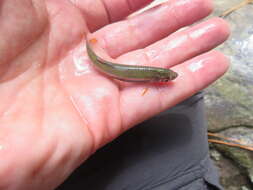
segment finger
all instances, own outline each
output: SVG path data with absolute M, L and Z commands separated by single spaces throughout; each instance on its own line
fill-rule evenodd
M 208 15 L 212 10 L 212 4 L 210 0 L 193 0 L 189 1 L 181 0 L 172 0 L 165 3 L 134 17 L 127 20 L 116 23 L 109 25 L 94 33 L 95 37 L 99 40 L 100 46 L 105 48 L 109 55 L 113 57 L 116 57 L 131 50 L 139 48 L 143 48 L 152 43 L 163 38 L 182 27 L 191 24 L 200 19 Z
M 121 102 L 121 111 L 122 115 L 124 115 L 122 123 L 124 128 L 127 129 L 148 118 L 175 105 L 180 102 L 206 87 L 218 78 L 223 75 L 228 68 L 229 63 L 227 58 L 226 58 L 220 53 L 216 51 L 212 51 L 199 56 L 172 68 L 179 73 L 179 77 L 175 79 L 172 83 L 161 85 L 148 84 L 144 87 L 143 84 L 128 87 L 122 89 Z M 148 87 L 148 91 L 143 96 L 143 90 Z M 130 113 L 129 108 L 132 108 Z
M 137 10 L 153 1 L 154 0 L 137 0 L 139 1 L 133 0 L 81 0 L 75 1 L 77 0 L 71 0 L 73 4 L 74 4 L 79 8 L 86 19 L 88 27 L 90 31 L 94 31 L 100 28 L 109 23 L 117 21 L 122 19 L 129 15 Z
M 229 28 L 226 22 L 219 18 L 214 18 L 197 25 L 178 32 L 144 49 L 137 50 L 129 53 L 125 54 L 118 58 L 118 61 L 122 63 L 141 64 L 152 66 L 165 67 L 171 67 L 177 64 L 189 59 L 202 53 L 208 51 L 217 46 L 227 39 L 229 35 Z

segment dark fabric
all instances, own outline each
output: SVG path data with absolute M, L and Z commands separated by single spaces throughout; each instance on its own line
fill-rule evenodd
M 212 164 L 209 157 L 208 150 L 207 132 L 204 113 L 203 97 L 203 93 L 199 93 L 189 99 L 170 109 L 135 127 L 98 151 L 76 170 L 68 180 L 57 189 L 60 190 L 68 190 L 72 189 L 79 190 L 83 189 L 96 190 L 216 190 L 223 189 L 219 186 L 217 173 Z

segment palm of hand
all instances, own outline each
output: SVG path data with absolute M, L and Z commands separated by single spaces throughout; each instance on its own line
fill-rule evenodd
M 9 12 L 14 5 L 13 1 L 3 1 L 3 15 L 6 19 L 0 22 L 1 27 L 0 34 L 4 43 L 0 44 L 1 80 L 0 88 L 1 92 L 0 143 L 1 160 L 0 167 L 0 178 L 4 180 L 0 183 L 0 187 L 20 187 L 24 189 L 37 189 L 43 178 L 46 185 L 40 188 L 53 188 L 62 181 L 74 169 L 95 150 L 135 124 L 177 103 L 188 96 L 203 88 L 223 73 L 227 66 L 223 58 L 223 69 L 213 71 L 213 76 L 204 78 L 205 72 L 200 78 L 203 82 L 185 90 L 181 88 L 196 80 L 194 75 L 178 78 L 177 84 L 157 86 L 146 84 L 121 84 L 98 73 L 91 65 L 85 51 L 85 36 L 89 31 L 87 25 L 91 28 L 96 29 L 105 24 L 97 23 L 89 23 L 78 8 L 72 6 L 70 2 L 44 1 L 37 1 L 19 1 L 15 2 L 16 9 L 11 16 Z M 108 52 L 114 56 L 119 56 L 118 60 L 125 62 L 138 60 L 142 63 L 146 61 L 141 51 L 129 52 L 126 49 L 119 52 Z M 169 65 L 173 66 L 177 62 L 192 58 L 186 56 Z M 185 67 L 177 66 L 177 71 L 184 73 Z M 150 88 L 146 95 L 142 96 L 143 91 L 146 87 Z M 98 39 L 101 33 L 106 33 L 106 29 L 101 32 L 97 32 Z M 31 183 L 24 183 L 30 179 L 36 179 Z M 188 83 L 182 83 L 187 77 Z M 134 49 L 137 47 L 130 47 L 128 49 Z

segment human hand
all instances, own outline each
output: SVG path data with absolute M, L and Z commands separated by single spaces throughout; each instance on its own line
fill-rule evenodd
M 40 190 L 53 189 L 65 180 L 67 176 L 95 151 L 100 147 L 109 142 L 134 125 L 176 104 L 207 86 L 221 76 L 228 69 L 228 61 L 222 54 L 216 51 L 209 51 L 224 41 L 229 35 L 228 27 L 223 20 L 215 18 L 174 33 L 178 29 L 191 24 L 208 15 L 212 9 L 210 0 L 172 0 L 167 3 L 139 15 L 122 21 L 123 18 L 152 0 L 117 0 L 113 1 L 101 0 L 2 0 L 0 4 L 0 68 L 1 73 L 0 94 L 1 98 L 0 121 L 0 188 L 5 190 L 14 189 L 35 189 Z M 122 83 L 101 74 L 94 69 L 86 54 L 85 45 L 86 34 L 93 32 L 92 36 L 98 40 L 98 46 L 103 47 L 109 56 L 115 58 L 117 62 L 165 67 L 169 67 L 179 73 L 179 77 L 171 83 L 159 85 L 140 83 Z M 143 95 L 145 88 L 149 90 Z

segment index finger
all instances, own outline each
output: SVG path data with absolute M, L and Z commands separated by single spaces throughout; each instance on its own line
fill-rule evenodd
M 139 1 L 133 0 L 81 0 L 75 1 L 77 0 L 72 0 L 72 3 L 81 10 L 81 12 L 85 18 L 87 24 L 90 31 L 94 31 L 106 25 L 107 24 L 120 20 L 126 17 L 132 13 L 136 11 L 153 1 L 154 0 L 137 0 Z
M 123 21 L 111 24 L 95 32 L 94 35 L 98 40 L 101 47 L 104 47 L 108 54 L 112 57 L 117 57 L 123 54 L 132 50 L 143 48 L 165 37 L 181 28 L 191 24 L 203 18 L 209 14 L 212 10 L 212 4 L 211 0 L 193 0 L 189 1 L 181 0 L 171 0 L 163 4 L 155 7 L 140 14 Z

